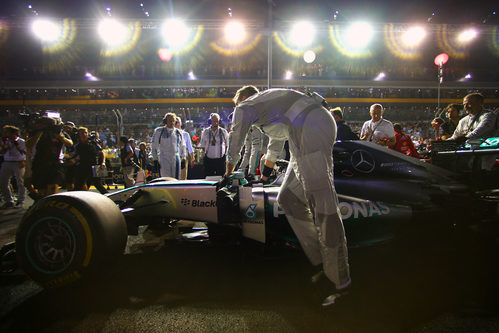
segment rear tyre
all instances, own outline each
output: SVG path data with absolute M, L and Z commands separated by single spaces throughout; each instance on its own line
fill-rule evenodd
M 124 252 L 127 238 L 127 230 L 124 217 L 120 210 L 112 200 L 99 194 L 91 192 L 68 192 L 50 196 L 42 199 L 25 214 L 18 229 L 16 236 L 16 251 L 20 267 L 35 281 L 46 288 L 56 288 L 76 281 L 90 274 L 104 262 L 109 262 Z

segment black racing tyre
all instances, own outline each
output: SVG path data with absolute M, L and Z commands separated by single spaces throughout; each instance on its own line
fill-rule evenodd
M 105 196 L 92 192 L 68 192 L 50 196 L 42 199 L 26 212 L 16 233 L 16 251 L 20 267 L 35 281 L 46 288 L 54 288 L 69 284 L 82 278 L 96 270 L 102 263 L 110 261 L 123 253 L 126 245 L 127 237 L 127 230 L 124 216 L 114 202 Z

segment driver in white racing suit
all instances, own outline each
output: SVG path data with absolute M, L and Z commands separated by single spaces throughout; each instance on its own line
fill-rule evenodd
M 268 150 L 265 156 L 265 164 L 261 179 L 266 180 L 272 171 L 278 154 L 282 151 L 285 141 L 289 140 L 290 162 L 277 199 L 307 256 L 313 265 L 322 264 L 324 274 L 332 281 L 339 292 L 325 298 L 322 305 L 330 305 L 351 283 L 349 268 L 347 247 L 343 224 L 338 207 L 338 201 L 333 181 L 333 146 L 336 136 L 336 124 L 328 109 L 323 106 L 327 104 L 322 97 L 316 94 L 308 95 L 291 89 L 271 89 L 260 92 L 254 86 L 245 86 L 237 91 L 234 100 L 236 107 L 233 115 L 227 156 L 226 177 L 230 176 L 240 157 L 240 151 L 247 133 L 251 126 L 258 126 L 269 138 Z
M 155 129 L 152 138 L 152 145 L 151 147 L 153 160 L 158 162 L 158 156 L 159 154 L 160 174 L 161 177 L 172 177 L 180 180 L 181 162 L 181 158 L 185 158 L 185 144 L 182 134 L 178 129 L 174 127 L 176 116 L 174 113 L 167 113 L 163 119 L 164 126 L 159 127 Z

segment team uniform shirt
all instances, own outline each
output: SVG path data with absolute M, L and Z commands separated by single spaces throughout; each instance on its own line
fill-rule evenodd
M 165 157 L 169 155 L 177 155 L 177 154 L 181 157 L 185 157 L 185 143 L 182 135 L 180 131 L 176 128 L 170 129 L 166 127 L 162 126 L 155 129 L 152 138 L 152 143 L 151 147 L 152 155 L 153 159 L 157 160 L 161 156 Z
M 408 134 L 402 133 L 396 133 L 395 135 L 396 143 L 393 149 L 403 154 L 417 158 L 419 158 L 420 157 L 411 139 Z
M 381 118 L 378 122 L 373 122 L 372 120 L 366 121 L 363 125 L 361 132 L 361 137 L 368 131 L 375 131 L 371 136 L 367 138 L 367 141 L 371 141 L 376 143 L 380 140 L 387 138 L 391 138 L 395 137 L 395 132 L 393 128 L 393 124 L 389 121 L 385 119 Z
M 184 140 L 181 132 L 176 128 L 173 129 L 163 126 L 155 129 L 152 139 L 152 155 L 154 160 L 157 160 L 159 155 L 161 177 L 167 177 L 180 178 L 180 159 L 185 158 L 185 154 L 186 150 Z
M 209 127 L 202 131 L 200 144 L 202 148 L 204 148 L 206 156 L 211 159 L 216 159 L 225 156 L 229 135 L 226 129 L 219 127 L 214 131 Z

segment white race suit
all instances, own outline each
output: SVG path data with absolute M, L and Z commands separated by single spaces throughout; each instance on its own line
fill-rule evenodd
M 181 166 L 180 163 L 181 157 L 185 159 L 185 143 L 181 132 L 176 128 L 171 129 L 164 126 L 162 126 L 155 129 L 152 138 L 152 144 L 151 148 L 152 152 L 152 156 L 154 160 L 158 160 L 158 156 L 159 154 L 160 172 L 161 177 L 172 177 L 180 180 L 180 170 Z
M 256 127 L 252 127 L 248 133 L 245 140 L 244 144 L 245 148 L 244 154 L 239 168 L 244 170 L 248 166 L 248 174 L 255 175 L 259 166 L 260 160 L 262 153 L 262 145 L 264 136 L 260 129 Z
M 239 103 L 233 114 L 232 127 L 229 137 L 228 162 L 235 166 L 240 157 L 240 150 L 246 135 L 252 125 L 259 127 L 269 138 L 268 150 L 265 158 L 273 163 L 281 152 L 285 141 L 289 140 L 290 163 L 277 199 L 307 256 L 314 266 L 322 263 L 325 275 L 335 284 L 337 289 L 345 288 L 351 283 L 349 270 L 347 246 L 343 225 L 338 207 L 338 201 L 333 181 L 333 146 L 336 136 L 336 124 L 330 112 L 320 104 L 324 100 L 319 96 L 311 97 L 297 91 L 286 89 L 270 89 L 254 95 Z

